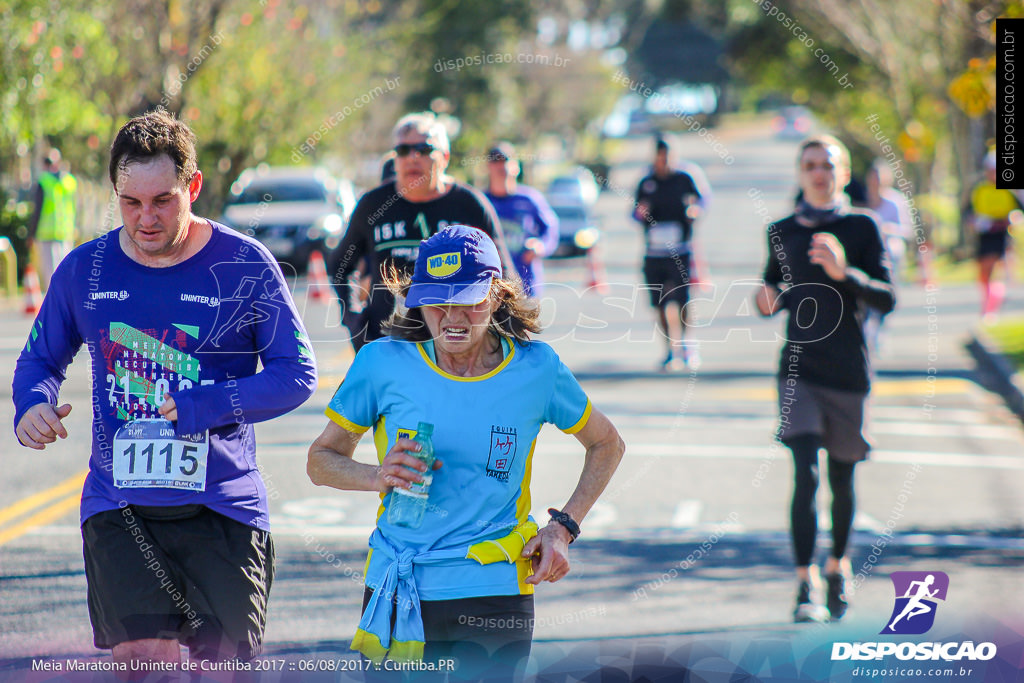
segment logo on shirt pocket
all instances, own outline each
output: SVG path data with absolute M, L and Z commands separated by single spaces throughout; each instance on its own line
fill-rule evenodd
M 505 427 L 491 426 L 490 445 L 488 464 L 486 472 L 488 476 L 503 482 L 508 482 L 517 451 L 517 430 L 513 427 Z

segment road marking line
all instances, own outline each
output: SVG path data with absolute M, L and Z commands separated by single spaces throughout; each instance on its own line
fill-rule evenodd
M 666 443 L 646 443 L 632 442 L 627 439 L 627 448 L 632 457 L 712 458 L 731 459 L 760 460 L 789 459 L 788 450 L 780 444 L 767 443 L 763 446 Z M 871 462 L 891 464 L 916 464 L 955 467 L 1018 470 L 1024 470 L 1024 457 L 1017 455 L 994 455 L 916 450 L 872 449 L 870 456 Z M 540 441 L 537 448 L 538 454 L 565 456 L 585 456 L 579 444 Z M 356 456 L 364 454 L 368 459 L 373 452 L 372 444 L 361 445 L 356 448 Z
M 869 410 L 869 418 L 865 421 L 867 432 L 872 435 L 918 436 L 923 437 L 1011 441 L 1019 445 L 1024 438 L 1024 432 L 1017 426 L 990 424 L 949 424 L 942 420 L 930 421 L 923 418 L 919 421 L 897 420 L 886 416 L 883 408 L 879 408 L 877 415 L 875 410 Z M 731 433 L 744 432 L 772 433 L 779 420 L 776 416 L 752 417 L 743 415 L 711 417 L 704 415 L 638 415 L 611 411 L 606 413 L 618 427 L 620 432 L 631 430 L 663 430 L 670 429 L 677 435 L 690 432 L 706 433 L 711 426 L 727 430 Z M 982 420 L 986 416 L 981 410 L 975 413 L 975 420 Z
M 88 470 L 86 469 L 74 475 L 70 478 L 50 488 L 27 497 L 5 508 L 0 511 L 0 525 L 18 517 L 33 509 L 74 491 L 81 492 Z
M 750 530 L 747 526 L 727 520 L 707 522 L 685 529 L 663 526 L 634 527 L 615 525 L 591 528 L 589 516 L 585 532 L 589 540 L 612 540 L 633 542 L 645 540 L 679 543 L 701 544 L 714 534 L 733 543 L 774 543 L 787 545 L 792 542 L 789 530 Z M 365 541 L 376 527 L 372 522 L 364 525 L 318 525 L 283 523 L 272 513 L 272 528 L 275 539 L 305 539 L 307 547 L 311 542 L 337 541 L 343 543 L 358 540 L 356 545 L 337 547 L 336 552 L 363 553 L 357 564 L 361 567 L 365 558 Z M 983 532 L 958 534 L 894 533 L 887 544 L 891 546 L 935 548 L 947 547 L 995 549 L 1017 551 L 1024 550 L 1024 539 L 1004 536 L 990 536 Z M 67 525 L 52 525 L 40 528 L 39 536 L 73 539 L 80 538 L 80 527 Z M 878 538 L 879 532 L 855 526 L 851 540 L 855 545 L 867 547 Z M 827 535 L 827 529 L 819 528 L 820 534 Z
M 938 378 L 933 381 L 919 379 L 897 380 L 877 380 L 872 384 L 871 396 L 877 397 L 912 396 L 924 398 L 931 398 L 935 396 L 968 393 L 974 383 L 960 378 Z M 714 389 L 708 391 L 709 397 L 717 399 L 731 399 L 751 401 L 767 401 L 776 402 L 778 397 L 777 388 L 773 386 L 767 387 L 760 386 L 748 388 L 743 387 Z
M 698 500 L 685 500 L 678 503 L 671 522 L 671 526 L 677 528 L 683 528 L 696 526 L 699 522 L 703 504 Z
M 0 546 L 23 535 L 37 527 L 43 526 L 60 518 L 79 506 L 81 497 L 79 493 L 74 493 L 32 515 L 13 527 L 0 531 Z
M 643 457 L 698 458 L 758 460 L 772 461 L 781 458 L 788 461 L 789 451 L 783 445 L 766 440 L 763 446 L 747 445 L 723 445 L 684 443 L 641 442 L 626 438 L 627 448 L 631 458 Z M 1016 470 L 1024 470 L 1024 456 L 957 452 L 944 452 L 937 450 L 902 450 L 883 448 L 871 449 L 869 458 L 872 462 L 890 464 L 916 464 L 953 467 Z M 545 455 L 566 457 L 577 456 L 582 460 L 585 454 L 584 449 L 577 443 L 544 440 L 543 435 L 536 452 Z M 271 459 L 295 456 L 296 446 L 265 445 L 260 447 L 260 458 Z M 371 442 L 357 444 L 355 458 L 360 462 L 372 463 L 377 461 L 376 450 Z M 626 437 L 631 436 L 627 430 Z
M 670 543 L 698 545 L 708 540 L 709 535 L 718 533 L 723 541 L 733 544 L 768 544 L 791 545 L 791 533 L 787 530 L 747 530 L 741 525 L 719 529 L 709 524 L 702 524 L 699 528 L 681 529 L 669 527 L 618 528 L 601 530 L 587 536 L 591 540 L 661 541 Z M 1015 551 L 1024 550 L 1024 539 L 976 534 L 946 534 L 894 533 L 888 540 L 888 547 L 961 548 L 993 549 Z M 879 534 L 855 530 L 851 539 L 854 545 L 865 546 L 877 540 Z

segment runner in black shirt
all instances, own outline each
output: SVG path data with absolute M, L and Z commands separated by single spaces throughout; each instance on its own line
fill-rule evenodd
M 650 293 L 651 304 L 657 311 L 659 328 L 666 340 L 667 354 L 661 366 L 666 371 L 699 364 L 695 345 L 684 345 L 689 287 L 693 267 L 692 246 L 693 224 L 705 208 L 710 197 L 710 189 L 702 171 L 695 164 L 684 164 L 685 171 L 669 166 L 669 146 L 664 140 L 658 139 L 656 147 L 656 154 L 652 172 L 641 181 L 637 189 L 633 217 L 642 223 L 645 238 L 644 277 Z
M 795 214 L 768 227 L 768 261 L 764 275 L 765 285 L 755 300 L 762 315 L 772 315 L 785 308 L 789 313 L 786 343 L 783 348 L 779 378 L 780 425 L 776 436 L 794 453 L 795 484 L 791 509 L 791 526 L 799 585 L 795 621 L 821 621 L 841 619 L 847 606 L 843 581 L 851 574 L 846 548 L 854 513 L 854 465 L 867 457 L 869 445 L 862 435 L 864 407 L 870 385 L 869 357 L 862 325 L 868 306 L 888 314 L 896 304 L 886 253 L 877 223 L 868 215 L 848 209 L 842 190 L 849 176 L 849 154 L 839 141 L 828 135 L 807 140 L 800 148 L 799 176 L 803 197 Z M 828 475 L 832 496 L 832 551 L 824 566 L 828 586 L 827 611 L 818 598 L 820 579 L 813 561 L 817 522 L 815 501 L 818 482 L 818 451 L 824 447 L 828 454 Z
M 353 345 L 357 350 L 366 343 L 382 336 L 381 325 L 393 313 L 395 301 L 383 283 L 382 275 L 391 265 L 410 273 L 416 261 L 419 243 L 450 224 L 462 224 L 479 228 L 493 238 L 503 257 L 505 268 L 511 263 L 494 209 L 482 194 L 444 174 L 449 158 L 449 144 L 445 127 L 431 114 L 408 114 L 396 124 L 393 135 L 395 142 L 395 178 L 366 193 L 355 208 L 344 239 L 332 255 L 328 267 L 333 276 L 333 284 L 342 308 L 342 322 L 350 331 Z M 349 277 L 364 256 L 368 261 L 373 286 L 365 309 L 358 313 L 351 311 Z

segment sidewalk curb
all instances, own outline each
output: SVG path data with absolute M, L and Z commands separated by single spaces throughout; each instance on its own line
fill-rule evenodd
M 1024 423 L 1024 381 L 1007 358 L 998 351 L 996 346 L 989 337 L 979 330 L 974 330 L 965 344 L 966 349 L 974 359 L 980 371 L 985 374 L 990 383 L 988 388 L 1001 396 L 1007 407 Z

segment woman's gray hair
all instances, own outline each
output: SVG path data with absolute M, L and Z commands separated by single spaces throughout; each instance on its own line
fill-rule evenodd
M 442 122 L 432 112 L 419 112 L 405 115 L 398 121 L 393 129 L 393 141 L 397 144 L 402 137 L 410 133 L 418 133 L 426 136 L 428 142 L 432 144 L 435 148 L 446 153 L 450 153 L 450 145 L 447 130 Z

